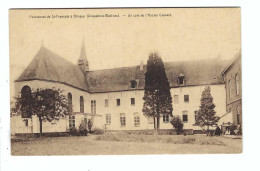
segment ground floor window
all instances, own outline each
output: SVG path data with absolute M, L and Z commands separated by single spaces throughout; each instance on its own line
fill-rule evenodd
M 75 115 L 70 115 L 69 118 L 69 128 L 73 128 L 71 127 L 75 128 Z
M 237 106 L 237 123 L 239 126 L 240 122 L 240 106 Z
M 163 115 L 163 122 L 169 122 L 169 115 Z
M 182 116 L 183 122 L 187 123 L 188 121 L 188 111 L 183 111 Z
M 138 113 L 135 113 L 134 116 L 134 125 L 135 127 L 139 127 L 140 125 L 140 117 Z
M 111 124 L 111 115 L 110 114 L 106 114 L 106 124 Z
M 126 118 L 124 113 L 121 113 L 120 116 L 120 122 L 121 126 L 125 126 L 126 124 Z

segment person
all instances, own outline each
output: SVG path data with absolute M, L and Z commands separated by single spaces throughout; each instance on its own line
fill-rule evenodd
M 227 127 L 225 134 L 226 135 L 230 135 L 230 128 Z
M 220 136 L 222 133 L 221 129 L 220 129 L 218 125 L 215 131 L 215 135 L 216 135 Z

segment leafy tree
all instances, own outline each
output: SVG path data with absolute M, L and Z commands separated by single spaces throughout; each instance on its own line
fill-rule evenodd
M 211 86 L 206 86 L 203 92 L 202 91 L 201 103 L 200 108 L 198 114 L 196 118 L 196 123 L 200 125 L 202 127 L 207 126 L 207 131 L 209 134 L 209 126 L 211 126 L 216 125 L 219 119 L 219 117 L 215 116 L 216 113 L 214 109 L 215 108 L 215 104 L 213 102 L 213 98 L 211 94 L 210 87 Z
M 143 99 L 144 100 L 143 111 L 144 115 L 148 116 L 149 117 L 153 117 L 154 121 L 154 127 L 155 133 L 159 133 L 160 123 L 160 116 L 163 115 L 168 115 L 172 116 L 172 99 L 170 91 L 170 85 L 166 74 L 164 65 L 162 60 L 158 55 L 153 53 L 152 55 L 151 53 L 147 62 L 147 69 L 145 75 L 145 91 Z
M 21 97 L 17 97 L 16 100 L 15 110 L 18 111 L 22 112 L 23 116 L 25 116 L 28 118 L 32 118 L 33 114 L 39 118 L 40 128 L 40 134 L 42 134 L 42 122 L 48 121 L 51 122 L 54 120 L 58 120 L 62 117 L 65 117 L 65 115 L 69 114 L 68 110 L 69 112 L 68 102 L 66 96 L 61 93 L 64 92 L 59 89 L 57 90 L 53 89 L 37 89 L 36 91 L 32 92 L 31 93 Z
M 182 131 L 183 129 L 183 123 L 179 115 L 177 116 L 173 116 L 173 117 L 170 122 L 172 124 L 175 129 L 177 133 L 178 136 Z

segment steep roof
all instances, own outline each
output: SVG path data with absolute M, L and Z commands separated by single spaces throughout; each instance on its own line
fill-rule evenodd
M 167 62 L 164 63 L 167 76 L 171 87 L 188 86 L 200 85 L 213 84 L 219 84 L 223 83 L 221 77 L 221 72 L 226 64 L 225 62 L 218 59 L 209 59 L 205 60 L 191 61 Z M 111 69 L 100 70 L 94 71 L 89 71 L 87 74 L 87 78 L 89 85 L 89 90 L 94 93 L 95 92 L 119 91 L 124 90 L 131 90 L 131 86 L 130 82 L 133 80 L 137 80 L 137 89 L 144 89 L 145 80 L 146 64 L 141 72 L 139 66 L 127 67 Z M 184 75 L 185 85 L 178 85 L 178 77 L 181 73 Z
M 145 79 L 146 65 L 144 65 L 143 70 L 140 70 L 140 66 L 124 67 L 120 68 L 91 71 L 86 72 L 86 74 L 81 70 L 79 66 L 71 63 L 49 50 L 43 47 L 42 47 L 33 60 L 18 79 L 15 81 L 38 80 L 42 80 L 58 82 L 66 84 L 92 93 L 107 92 L 116 91 L 131 90 L 131 81 L 135 80 L 137 84 L 136 89 L 144 89 Z M 221 73 L 226 63 L 216 58 L 215 59 L 211 59 L 192 61 L 164 62 L 164 63 L 167 76 L 171 87 L 200 85 L 211 84 L 222 84 Z M 184 85 L 178 85 L 178 77 L 180 74 L 184 74 Z
M 40 49 L 32 61 L 17 80 L 16 81 L 38 80 L 53 81 L 62 83 L 67 84 L 71 86 L 76 87 L 80 89 L 87 90 L 87 83 L 84 74 L 78 66 L 73 64 L 51 51 L 44 47 L 41 47 Z

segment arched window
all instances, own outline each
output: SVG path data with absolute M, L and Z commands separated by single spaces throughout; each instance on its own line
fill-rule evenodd
M 80 112 L 83 113 L 84 113 L 84 100 L 83 96 L 80 96 Z
M 69 113 L 73 112 L 72 111 L 72 94 L 70 93 L 68 93 L 68 99 Z
M 24 86 L 21 90 L 21 106 L 22 118 L 29 118 L 31 116 L 31 112 L 30 108 L 27 107 L 30 105 L 32 98 L 31 92 L 31 88 L 28 86 Z
M 237 73 L 235 76 L 236 90 L 236 95 L 240 94 L 239 93 L 239 78 Z
M 237 123 L 239 126 L 240 122 L 240 106 L 237 106 Z
M 231 80 L 229 80 L 228 85 L 229 98 L 231 98 Z

